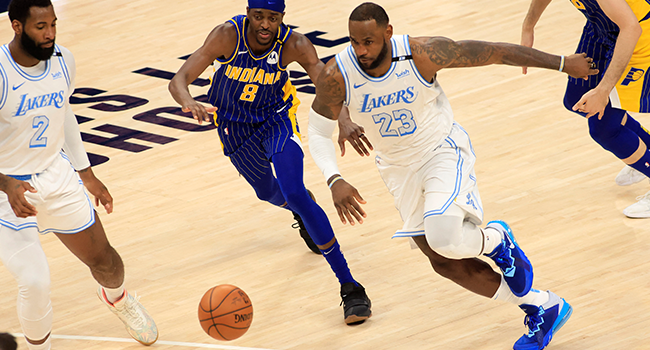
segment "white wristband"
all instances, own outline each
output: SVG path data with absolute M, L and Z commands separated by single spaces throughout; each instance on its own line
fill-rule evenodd
M 563 70 L 565 62 L 565 56 L 563 55 L 561 55 L 561 60 L 559 70 L 561 72 L 563 72 Z

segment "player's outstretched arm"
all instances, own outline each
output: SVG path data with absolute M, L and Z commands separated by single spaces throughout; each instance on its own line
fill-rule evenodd
M 525 18 L 522 25 L 521 45 L 528 47 L 533 47 L 534 39 L 534 28 L 542 14 L 552 0 L 532 0 L 529 9 Z M 527 67 L 522 67 L 523 74 L 527 74 Z
M 333 60 L 326 65 L 317 81 L 316 88 L 316 95 L 310 111 L 308 132 L 309 136 L 309 146 L 313 159 L 322 172 L 332 192 L 333 201 L 342 223 L 350 222 L 352 226 L 357 220 L 360 224 L 367 215 L 360 205 L 366 203 L 355 188 L 345 181 L 341 176 L 336 161 L 335 147 L 332 138 L 333 132 L 336 127 L 336 120 L 339 116 L 345 97 L 345 86 L 342 75 L 336 64 Z
M 498 43 L 468 40 L 456 42 L 450 39 L 442 37 L 432 37 L 430 38 L 416 38 L 411 46 L 416 64 L 425 60 L 425 65 L 435 72 L 443 68 L 466 67 L 474 67 L 495 64 L 501 64 L 524 67 L 534 67 L 558 70 L 566 73 L 573 77 L 586 79 L 590 75 L 597 74 L 598 70 L 591 67 L 592 59 L 587 57 L 583 54 L 574 54 L 566 57 L 553 55 L 531 48 L 509 43 Z
M 16 216 L 23 218 L 30 216 L 35 216 L 37 213 L 36 208 L 25 199 L 24 194 L 27 191 L 34 193 L 38 192 L 29 183 L 12 178 L 3 174 L 0 174 L 0 191 L 6 193 L 9 202 Z
M 325 65 L 318 57 L 314 46 L 304 35 L 294 31 L 292 35 L 286 44 L 285 52 L 283 55 L 284 64 L 287 65 L 292 62 L 298 62 L 308 74 L 311 80 L 315 83 L 319 77 Z M 348 140 L 361 156 L 370 154 L 361 141 L 364 140 L 372 151 L 372 146 L 368 140 L 363 136 L 364 128 L 355 123 L 349 118 L 349 114 L 346 107 L 342 107 L 339 117 L 339 145 L 344 156 L 345 152 L 345 141 Z
M 225 23 L 214 28 L 205 40 L 204 44 L 189 57 L 181 67 L 169 83 L 168 88 L 173 98 L 181 107 L 184 112 L 191 112 L 193 116 L 200 124 L 204 121 L 210 122 L 210 113 L 217 111 L 215 107 L 206 108 L 201 104 L 194 100 L 189 91 L 188 85 L 195 80 L 218 58 L 227 58 L 234 54 L 238 38 L 238 34 L 236 28 L 231 23 Z

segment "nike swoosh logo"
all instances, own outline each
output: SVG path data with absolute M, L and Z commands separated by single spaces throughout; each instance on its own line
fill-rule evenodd
M 25 82 L 24 82 L 20 84 L 16 86 L 17 85 L 13 85 L 12 88 L 14 91 L 21 87 Z
M 353 87 L 355 88 L 353 89 L 356 89 L 366 84 L 368 82 L 365 82 L 361 84 L 357 84 L 355 83 Z
M 334 247 L 332 247 L 329 251 L 323 252 L 323 255 L 327 255 L 331 253 L 334 249 Z

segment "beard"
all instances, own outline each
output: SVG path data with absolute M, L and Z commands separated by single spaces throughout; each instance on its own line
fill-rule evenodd
M 41 61 L 50 59 L 54 52 L 55 47 L 54 44 L 54 38 L 51 42 L 53 45 L 49 48 L 40 47 L 41 45 L 50 43 L 48 42 L 39 45 L 35 40 L 33 40 L 24 30 L 20 38 L 21 45 L 28 54 Z
M 368 70 L 372 70 L 376 68 L 385 60 L 387 53 L 388 49 L 386 41 L 383 41 L 383 46 L 380 52 L 375 60 L 374 60 L 368 65 L 367 66 L 363 64 L 359 61 L 358 62 L 362 67 Z

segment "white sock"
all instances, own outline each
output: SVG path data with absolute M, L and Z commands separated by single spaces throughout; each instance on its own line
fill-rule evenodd
M 519 306 L 523 304 L 532 305 L 539 307 L 545 303 L 549 300 L 549 293 L 546 291 L 540 291 L 535 289 L 531 289 L 530 292 L 522 297 L 518 297 L 514 295 L 510 289 L 504 279 L 501 275 L 501 283 L 497 291 L 492 299 L 506 302 L 514 304 Z
M 485 228 L 481 230 L 483 233 L 484 243 L 483 250 L 482 254 L 489 254 L 494 251 L 495 248 L 501 244 L 504 238 L 499 230 L 489 227 L 490 228 Z
M 110 303 L 114 303 L 119 300 L 125 295 L 125 292 L 124 281 L 121 286 L 115 289 L 109 288 L 102 286 L 102 290 L 103 289 L 107 299 Z

